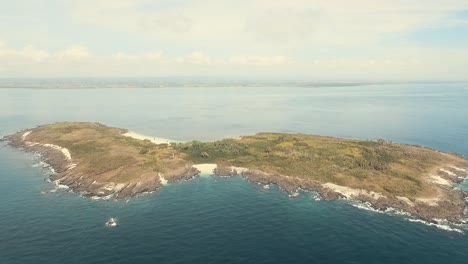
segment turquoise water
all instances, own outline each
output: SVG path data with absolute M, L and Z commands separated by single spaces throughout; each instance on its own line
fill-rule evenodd
M 468 236 L 411 222 L 402 218 L 357 209 L 341 201 L 331 202 L 315 201 L 307 192 L 294 201 L 275 188 L 267 191 L 238 177 L 232 178 L 204 177 L 168 186 L 155 193 L 127 201 L 93 201 L 62 190 L 50 193 L 55 187 L 45 180 L 45 171 L 33 156 L 0 144 L 0 263 L 300 263 L 465 263 L 468 258 Z M 410 84 L 314 88 L 286 87 L 226 88 L 98 89 L 49 90 L 45 89 L 0 89 L 0 135 L 42 124 L 61 121 L 97 121 L 108 125 L 128 128 L 140 133 L 180 140 L 212 140 L 264 131 L 294 132 L 366 139 L 384 138 L 404 143 L 419 144 L 468 156 L 468 84 Z M 111 216 L 117 217 L 120 226 L 113 229 L 104 228 L 104 222 Z

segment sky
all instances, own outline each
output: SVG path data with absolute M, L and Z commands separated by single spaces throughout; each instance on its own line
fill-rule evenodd
M 0 0 L 0 78 L 45 77 L 154 77 L 177 76 L 209 76 L 214 77 L 307 80 L 448 80 L 453 81 L 468 80 L 468 0 L 355 0 L 351 1 L 323 0 L 75 0 Z

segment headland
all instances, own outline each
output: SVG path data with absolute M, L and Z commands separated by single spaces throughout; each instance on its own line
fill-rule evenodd
M 301 134 L 265 133 L 211 142 L 175 142 L 155 137 L 148 137 L 130 132 L 126 129 L 114 128 L 97 123 L 79 122 L 66 122 L 42 126 L 18 132 L 3 138 L 11 145 L 29 152 L 38 153 L 55 171 L 50 178 L 86 196 L 126 198 L 157 190 L 165 185 L 182 180 L 188 180 L 202 173 L 210 173 L 221 176 L 240 176 L 264 185 L 275 184 L 293 196 L 300 190 L 318 193 L 325 200 L 347 199 L 367 203 L 377 210 L 382 211 L 397 209 L 429 222 L 436 222 L 443 219 L 452 223 L 466 223 L 468 211 L 467 194 L 455 187 L 468 177 L 468 160 L 455 154 L 445 153 L 418 146 L 403 145 L 383 140 L 373 141 L 345 139 Z

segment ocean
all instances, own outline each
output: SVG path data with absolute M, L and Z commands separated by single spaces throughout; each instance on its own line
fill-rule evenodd
M 403 216 L 388 215 L 358 208 L 344 201 L 318 202 L 312 193 L 301 193 L 298 199 L 291 199 L 275 186 L 268 191 L 240 177 L 227 178 L 203 176 L 193 180 L 169 185 L 153 193 L 125 201 L 97 201 L 82 197 L 47 182 L 48 168 L 33 154 L 21 152 L 0 142 L 0 263 L 304 263 L 466 263 L 468 259 L 468 230 L 461 229 L 462 233 L 410 221 Z M 72 88 L 66 80 L 52 86 L 53 80 L 36 85 L 33 90 L 12 82 L 0 86 L 0 136 L 44 124 L 65 121 L 90 121 L 127 129 L 143 134 L 182 141 L 197 140 L 212 140 L 264 132 L 304 133 L 358 139 L 386 139 L 401 143 L 421 145 L 439 150 L 468 156 L 468 83 L 414 83 L 302 87 L 298 86 L 238 87 L 139 87 L 137 83 L 124 88 L 96 88 L 74 83 Z M 111 230 L 103 225 L 111 217 L 116 217 L 119 225 Z

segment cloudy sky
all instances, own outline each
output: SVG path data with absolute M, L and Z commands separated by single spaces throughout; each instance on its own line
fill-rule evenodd
M 355 0 L 351 1 L 325 0 L 71 0 L 0 0 L 0 77 L 82 77 L 185 76 L 246 77 L 319 80 L 468 80 L 468 0 Z

